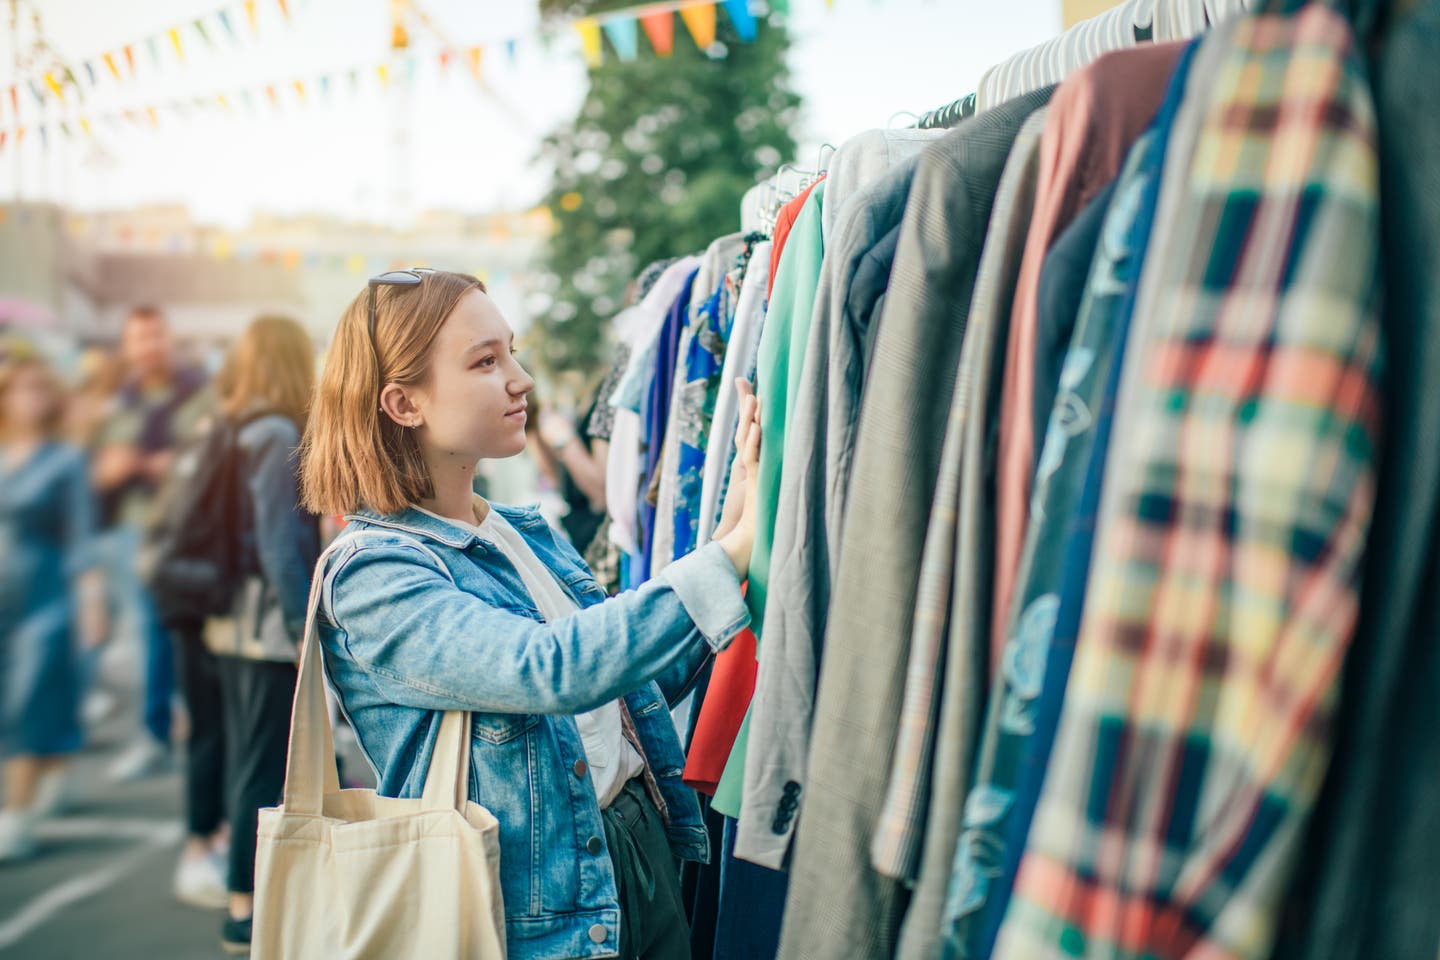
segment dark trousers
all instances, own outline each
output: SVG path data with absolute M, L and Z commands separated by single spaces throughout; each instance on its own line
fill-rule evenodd
M 615 874 L 622 915 L 620 934 L 620 960 L 689 960 L 691 952 L 678 869 L 659 813 L 638 780 L 633 780 L 602 814 L 603 824 Z
M 190 721 L 185 778 L 187 830 L 193 836 L 208 837 L 218 829 L 225 817 L 226 771 L 226 742 L 222 692 L 217 659 L 204 645 L 201 625 L 197 624 L 176 624 L 171 626 L 169 633 L 179 671 L 182 691 Z
M 227 887 L 232 893 L 253 893 L 258 809 L 279 804 L 285 779 L 289 729 L 297 672 L 295 664 L 252 660 L 224 656 L 217 657 L 225 703 L 226 735 L 230 745 L 229 802 L 231 836 Z

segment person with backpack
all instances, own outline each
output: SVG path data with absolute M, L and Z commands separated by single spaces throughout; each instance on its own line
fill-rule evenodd
M 297 455 L 314 381 L 314 347 L 303 327 L 287 317 L 265 316 L 254 321 L 235 344 L 220 381 L 219 418 L 206 448 L 213 460 L 196 487 L 205 504 L 192 527 L 210 547 L 172 551 L 170 561 L 188 558 L 198 613 L 206 614 L 205 643 L 218 665 L 229 768 L 227 799 L 229 820 L 228 913 L 221 932 L 222 948 L 240 954 L 249 950 L 258 809 L 279 803 L 284 781 L 290 719 L 312 570 L 320 552 L 318 520 L 300 505 Z M 163 581 L 167 569 L 162 558 L 155 575 Z

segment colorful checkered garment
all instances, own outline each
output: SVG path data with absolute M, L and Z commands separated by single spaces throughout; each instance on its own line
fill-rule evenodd
M 1377 275 L 1378 225 L 1376 129 L 1368 88 L 1349 25 L 1328 8 L 1311 4 L 1292 17 L 1250 17 L 1232 31 L 1213 84 L 1192 84 L 1190 94 L 1208 100 L 1194 156 L 1168 158 L 1188 165 L 1175 217 L 1156 226 L 1145 268 L 1161 280 L 1138 356 L 1133 429 L 1115 439 L 1105 480 L 1115 508 L 1102 514 L 1083 623 L 1056 744 L 994 955 L 1006 958 L 1268 958 L 1275 935 L 1275 916 L 1326 767 L 1338 679 L 1357 613 L 1360 559 L 1374 500 L 1380 366 Z

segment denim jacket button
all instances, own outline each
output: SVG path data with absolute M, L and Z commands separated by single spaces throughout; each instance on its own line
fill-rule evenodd
M 600 924 L 596 924 L 591 926 L 588 932 L 589 937 L 594 943 L 599 944 L 604 943 L 608 936 L 608 932 L 605 926 Z
M 604 842 L 598 837 L 592 837 L 587 841 L 586 848 L 591 855 L 598 856 L 604 849 Z
M 578 778 L 582 778 L 586 776 L 588 772 L 588 766 L 585 760 L 577 760 L 573 766 L 574 775 Z

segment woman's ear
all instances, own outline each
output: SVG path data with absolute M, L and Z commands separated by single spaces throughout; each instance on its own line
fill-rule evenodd
M 423 425 L 423 416 L 414 400 L 405 388 L 395 383 L 388 383 L 382 390 L 380 397 L 380 409 L 394 422 L 401 427 L 416 428 Z

